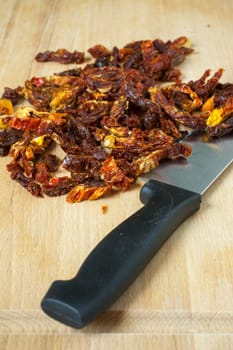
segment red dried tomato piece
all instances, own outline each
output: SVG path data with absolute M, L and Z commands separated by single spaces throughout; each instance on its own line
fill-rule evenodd
M 39 62 L 46 62 L 51 61 L 58 62 L 63 64 L 67 64 L 74 63 L 80 64 L 84 62 L 84 53 L 82 52 L 77 51 L 71 52 L 65 49 L 59 49 L 55 51 L 51 51 L 47 50 L 48 51 L 38 53 L 35 57 L 35 59 Z

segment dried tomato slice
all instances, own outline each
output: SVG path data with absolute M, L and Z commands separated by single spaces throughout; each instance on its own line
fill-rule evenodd
M 35 59 L 39 62 L 47 62 L 51 61 L 58 62 L 63 64 L 67 64 L 74 63 L 80 64 L 84 62 L 84 53 L 82 52 L 77 51 L 71 52 L 65 49 L 59 49 L 55 51 L 51 51 L 47 50 L 48 51 L 38 53 L 35 57 Z

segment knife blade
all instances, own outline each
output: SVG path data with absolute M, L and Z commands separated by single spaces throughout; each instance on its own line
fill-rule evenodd
M 208 142 L 204 142 L 199 136 L 191 135 L 184 140 L 192 145 L 192 156 L 188 159 L 171 160 L 163 161 L 160 166 L 145 176 L 146 181 L 140 192 L 140 198 L 144 206 L 110 232 L 92 251 L 83 263 L 75 277 L 67 281 L 54 281 L 41 302 L 41 309 L 49 316 L 60 322 L 75 328 L 82 328 L 106 310 L 132 283 L 160 248 L 181 223 L 200 208 L 201 196 L 209 187 L 233 161 L 233 136 L 226 136 L 220 139 L 216 138 Z

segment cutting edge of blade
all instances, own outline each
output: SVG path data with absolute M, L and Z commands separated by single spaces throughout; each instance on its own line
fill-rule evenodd
M 233 158 L 230 162 L 225 165 L 225 167 L 223 167 L 219 173 L 214 177 L 210 183 L 206 186 L 205 187 L 200 193 L 202 196 L 210 187 L 222 174 L 232 163 L 233 165 Z

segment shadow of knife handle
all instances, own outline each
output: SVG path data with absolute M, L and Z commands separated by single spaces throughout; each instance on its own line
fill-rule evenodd
M 85 260 L 77 274 L 73 279 L 66 281 L 55 281 L 51 286 L 42 301 L 41 306 L 44 312 L 58 321 L 75 328 L 82 328 L 104 311 L 125 291 L 163 244 L 180 224 L 200 207 L 201 195 L 156 181 L 151 180 L 143 186 L 140 196 L 144 206 L 114 229 L 97 245 Z

